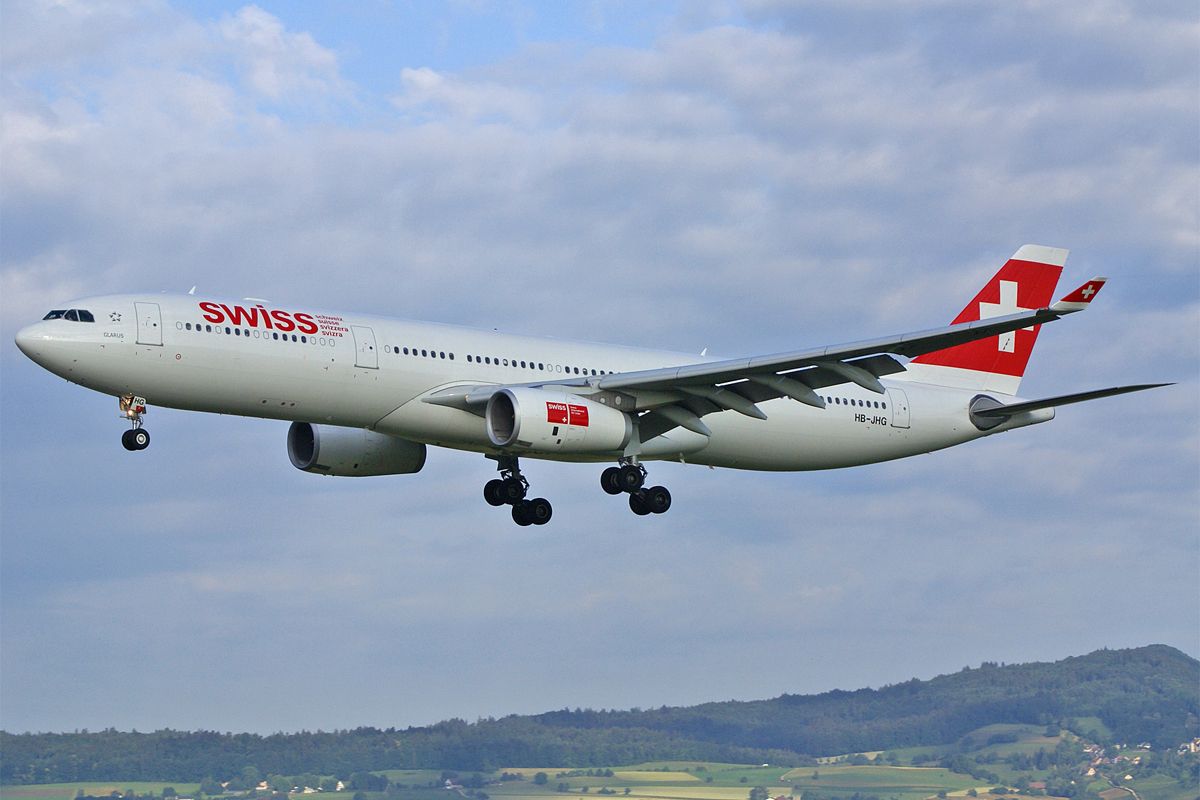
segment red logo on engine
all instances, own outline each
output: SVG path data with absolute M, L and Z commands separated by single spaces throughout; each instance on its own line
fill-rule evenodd
M 589 423 L 588 408 L 583 405 L 570 404 L 568 407 L 569 413 L 569 424 L 584 427 L 588 427 Z
M 555 402 L 547 402 L 547 422 L 553 424 L 563 424 L 584 427 L 589 427 L 589 414 L 588 409 L 585 405 L 571 404 Z
M 547 412 L 547 422 L 553 424 L 569 424 L 569 415 L 567 403 L 546 402 Z

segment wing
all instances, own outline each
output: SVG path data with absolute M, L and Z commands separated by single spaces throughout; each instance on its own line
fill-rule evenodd
M 620 395 L 624 400 L 621 407 L 642 413 L 638 420 L 642 442 L 680 426 L 706 436 L 711 433 L 701 418 L 707 414 L 730 410 L 763 420 L 767 416 L 756 404 L 784 396 L 821 409 L 826 405 L 816 389 L 851 382 L 879 394 L 885 391 L 878 378 L 906 370 L 896 356 L 909 358 L 1049 322 L 1087 308 L 1097 289 L 1080 294 L 1085 288 L 1103 285 L 1103 279 L 1095 278 L 1049 307 L 934 329 L 830 346 L 760 356 L 680 365 L 672 367 L 550 381 L 522 385 L 564 387 L 579 395 Z M 454 407 L 482 414 L 489 399 L 502 385 L 468 385 L 448 388 L 423 398 L 425 402 Z

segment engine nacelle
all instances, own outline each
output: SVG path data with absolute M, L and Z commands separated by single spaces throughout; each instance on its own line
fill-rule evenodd
M 622 450 L 632 437 L 632 421 L 628 415 L 616 409 L 566 392 L 531 388 L 503 388 L 494 393 L 489 400 L 486 410 L 486 427 L 490 441 L 496 446 L 555 453 L 602 453 Z
M 311 473 L 341 476 L 372 476 L 416 473 L 423 468 L 426 458 L 426 445 L 363 429 L 293 422 L 288 430 L 287 445 L 289 459 L 296 468 Z

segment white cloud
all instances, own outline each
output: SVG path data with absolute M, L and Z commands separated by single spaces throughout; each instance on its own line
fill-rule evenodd
M 530 93 L 497 83 L 463 81 L 454 76 L 447 76 L 427 67 L 402 69 L 400 74 L 402 93 L 393 98 L 392 103 L 401 111 L 422 112 L 459 121 L 472 123 L 501 121 L 526 126 L 536 123 L 538 117 L 536 100 Z
M 289 32 L 278 18 L 256 6 L 249 5 L 222 19 L 217 26 L 221 35 L 231 46 L 234 57 L 245 68 L 248 84 L 254 92 L 276 101 L 288 99 L 293 96 L 321 95 L 342 89 L 336 54 L 317 43 L 310 34 Z

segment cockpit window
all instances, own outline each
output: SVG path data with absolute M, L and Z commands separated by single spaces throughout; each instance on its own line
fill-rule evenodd
M 82 309 L 71 309 L 69 310 L 53 310 L 47 313 L 43 320 L 63 319 L 70 321 L 93 323 L 95 322 L 94 316 L 90 311 Z

